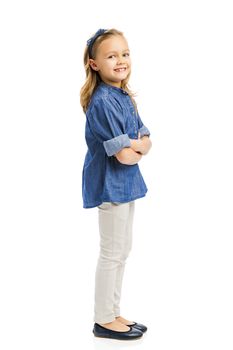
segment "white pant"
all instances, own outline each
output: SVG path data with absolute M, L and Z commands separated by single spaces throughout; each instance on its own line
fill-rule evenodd
M 132 229 L 135 203 L 133 201 L 126 203 L 104 202 L 98 207 L 99 219 L 100 243 L 100 252 L 96 270 L 95 281 L 95 297 L 94 318 L 94 322 L 103 324 L 114 321 L 116 316 L 120 316 L 120 303 L 122 283 L 125 265 L 126 260 L 132 247 Z

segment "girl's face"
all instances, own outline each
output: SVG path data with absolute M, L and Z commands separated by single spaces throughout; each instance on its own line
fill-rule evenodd
M 114 86 L 121 87 L 122 80 L 126 79 L 130 72 L 131 68 L 131 64 L 130 53 L 126 39 L 120 35 L 114 35 L 102 41 L 98 46 L 95 59 L 90 59 L 90 64 L 93 70 L 98 71 L 99 74 L 102 80 L 106 83 Z

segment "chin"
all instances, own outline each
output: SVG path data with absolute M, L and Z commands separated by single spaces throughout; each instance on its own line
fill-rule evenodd
M 123 75 L 117 79 L 115 77 L 114 81 L 115 79 L 115 82 L 119 83 L 127 79 L 128 78 L 128 74 L 124 75 L 123 77 Z

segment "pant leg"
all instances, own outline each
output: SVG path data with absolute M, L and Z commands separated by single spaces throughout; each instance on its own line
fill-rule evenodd
M 115 317 L 114 307 L 115 303 L 115 293 L 116 283 L 120 285 L 120 279 L 117 283 L 118 278 L 117 274 L 119 267 L 123 267 L 126 258 L 129 245 L 127 235 L 125 234 L 127 230 L 130 207 L 130 203 L 119 203 L 119 204 L 108 202 L 104 202 L 99 207 L 99 220 L 100 242 L 100 251 L 96 270 L 95 281 L 95 296 L 94 319 L 95 323 L 107 323 L 113 321 Z
M 121 297 L 122 285 L 125 268 L 125 266 L 126 260 L 131 250 L 132 246 L 133 221 L 134 215 L 135 206 L 135 202 L 131 201 L 129 204 L 129 213 L 126 227 L 125 236 L 125 254 L 122 260 L 122 263 L 118 268 L 117 272 L 115 289 L 114 296 L 114 311 L 115 317 L 121 316 L 120 315 L 120 301 Z

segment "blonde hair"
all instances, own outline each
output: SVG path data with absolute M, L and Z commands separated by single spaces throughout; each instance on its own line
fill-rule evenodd
M 89 58 L 88 46 L 86 46 L 84 53 L 84 64 L 86 75 L 86 80 L 80 91 L 80 102 L 84 112 L 85 113 L 88 107 L 91 98 L 95 90 L 100 83 L 101 79 L 98 73 L 91 68 L 89 62 L 90 56 Z M 93 60 L 95 58 L 98 47 L 103 41 L 111 36 L 115 35 L 119 35 L 123 36 L 123 32 L 119 31 L 115 29 L 109 29 L 96 39 L 94 43 L 91 51 Z M 126 79 L 122 80 L 121 88 L 125 90 L 129 95 L 134 105 L 136 111 L 137 111 L 137 107 L 136 103 L 134 99 L 135 94 L 130 90 L 128 82 L 129 80 L 130 72 Z

